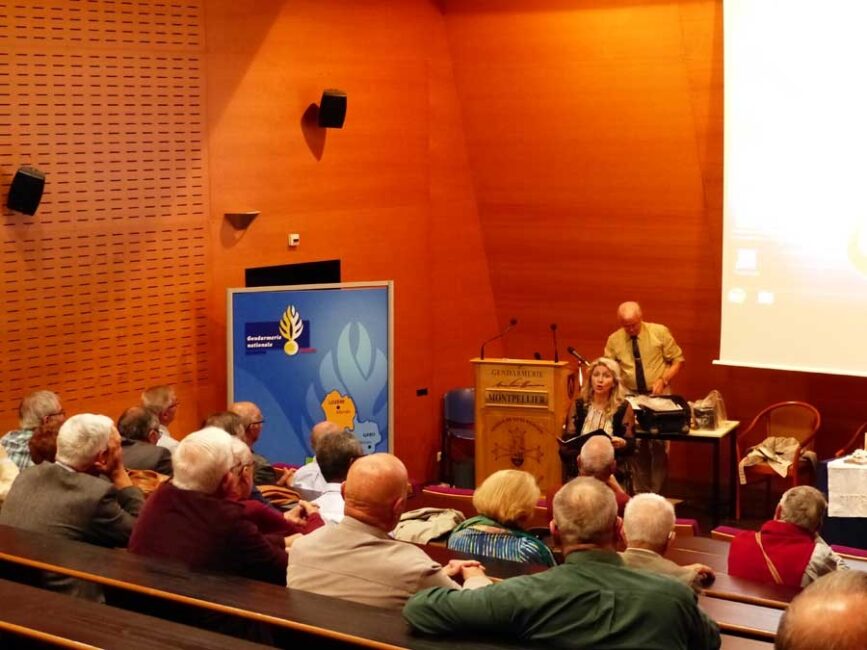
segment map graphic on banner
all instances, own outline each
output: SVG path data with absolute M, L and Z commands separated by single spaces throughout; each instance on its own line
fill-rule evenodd
M 323 419 L 334 422 L 357 437 L 366 453 L 389 450 L 389 377 L 388 286 L 352 289 L 259 290 L 230 292 L 232 400 L 252 400 L 262 409 L 265 426 L 255 450 L 274 462 L 301 464 L 312 455 L 308 435 L 312 426 Z

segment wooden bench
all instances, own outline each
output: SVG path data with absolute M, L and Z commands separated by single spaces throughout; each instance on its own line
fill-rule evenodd
M 317 648 L 362 647 L 390 650 L 405 648 L 424 650 L 458 650 L 462 648 L 502 649 L 505 645 L 474 640 L 446 639 L 431 639 L 414 636 L 398 612 L 309 593 L 230 575 L 193 572 L 178 564 L 137 556 L 120 549 L 108 549 L 0 525 L 0 572 L 13 566 L 55 572 L 99 584 L 124 594 L 141 597 L 139 604 L 147 605 L 152 599 L 162 604 L 161 616 L 168 611 L 187 609 L 269 626 L 283 643 Z
M 122 550 L 109 549 L 0 526 L 0 568 L 3 563 L 60 573 L 93 582 L 128 593 L 163 601 L 174 607 L 185 607 L 269 625 L 289 634 L 289 638 L 323 647 L 416 648 L 423 650 L 458 650 L 462 648 L 504 648 L 504 644 L 456 639 L 435 639 L 413 636 L 399 613 L 267 584 L 235 576 L 194 573 L 179 565 L 133 555 Z M 733 602 L 703 597 L 703 606 L 724 632 L 760 639 L 773 638 L 781 611 L 744 602 Z M 509 577 L 544 568 L 503 561 L 486 562 L 493 576 Z M 430 551 L 461 556 L 441 547 L 431 547 Z M 434 559 L 448 561 L 444 555 Z
M 28 642 L 35 645 L 45 644 L 73 648 L 86 648 L 121 647 L 125 650 L 152 650 L 156 648 L 170 648 L 196 650 L 252 650 L 265 648 L 265 646 L 180 624 L 4 580 L 0 581 L 0 647 L 9 648 L 21 646 Z

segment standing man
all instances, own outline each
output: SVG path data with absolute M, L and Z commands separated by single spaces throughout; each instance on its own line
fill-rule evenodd
M 610 335 L 606 343 L 604 355 L 620 363 L 622 383 L 632 393 L 656 395 L 670 394 L 670 383 L 680 370 L 684 362 L 682 351 L 665 325 L 643 321 L 641 306 L 636 302 L 631 301 L 620 304 L 617 314 L 622 327 Z M 667 444 L 662 440 L 639 440 L 633 475 L 635 491 L 661 493 L 667 474 Z

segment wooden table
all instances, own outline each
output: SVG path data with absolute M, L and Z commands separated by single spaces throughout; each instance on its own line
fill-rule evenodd
M 721 517 L 721 457 L 720 448 L 724 441 L 728 443 L 730 458 L 728 469 L 729 473 L 729 511 L 732 516 L 734 507 L 737 475 L 736 433 L 740 422 L 735 420 L 730 420 L 722 423 L 716 430 L 690 430 L 689 434 L 673 433 L 660 433 L 656 434 L 645 431 L 635 430 L 635 437 L 640 439 L 661 440 L 675 442 L 699 444 L 711 444 L 713 456 L 712 463 L 712 503 L 711 512 L 715 528 L 719 524 Z
M 17 647 L 26 639 L 35 645 L 47 644 L 75 648 L 122 648 L 126 650 L 153 650 L 157 648 L 170 648 L 182 650 L 254 650 L 268 647 L 236 638 L 181 624 L 56 593 L 0 579 L 0 647 L 8 648 Z
M 122 549 L 109 549 L 0 525 L 0 569 L 9 569 L 9 564 L 68 575 L 139 597 L 140 603 L 152 598 L 162 604 L 161 613 L 184 609 L 197 613 L 215 614 L 273 627 L 295 647 L 361 647 L 391 650 L 406 648 L 421 650 L 502 649 L 506 644 L 455 638 L 432 639 L 414 636 L 398 612 L 291 589 L 231 575 L 193 572 L 176 563 L 137 556 Z

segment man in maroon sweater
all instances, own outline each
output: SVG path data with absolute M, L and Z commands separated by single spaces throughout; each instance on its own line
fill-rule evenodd
M 729 550 L 728 571 L 730 575 L 763 582 L 781 584 L 794 587 L 803 587 L 825 574 L 835 570 L 848 568 L 843 561 L 818 535 L 827 505 L 822 493 L 810 486 L 799 486 L 787 490 L 783 495 L 776 509 L 774 519 L 765 523 L 759 531 L 744 531 L 735 537 Z
M 129 551 L 140 555 L 178 560 L 193 569 L 226 572 L 284 585 L 288 556 L 284 547 L 271 543 L 245 515 L 243 506 L 228 497 L 233 493 L 236 474 L 243 468 L 235 467 L 229 434 L 214 427 L 208 427 L 185 437 L 173 454 L 174 477 L 150 496 L 139 517 L 129 542 Z

